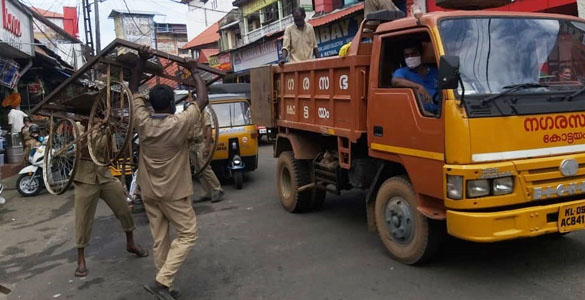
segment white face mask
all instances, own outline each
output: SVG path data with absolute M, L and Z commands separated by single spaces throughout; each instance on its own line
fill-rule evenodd
M 415 56 L 417 57 L 411 57 L 405 58 L 405 62 L 407 66 L 411 69 L 414 69 L 420 66 L 421 64 L 421 57 L 419 56 Z

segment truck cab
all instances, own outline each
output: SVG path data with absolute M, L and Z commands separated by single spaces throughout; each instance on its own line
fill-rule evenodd
M 491 242 L 549 234 L 559 234 L 585 228 L 585 67 L 585 23 L 580 19 L 564 15 L 466 11 L 433 13 L 406 18 L 393 17 L 371 30 L 363 30 L 374 21 L 368 16 L 345 57 L 334 57 L 273 67 L 268 81 L 274 90 L 266 94 L 272 105 L 255 104 L 254 82 L 252 82 L 252 115 L 264 114 L 265 126 L 274 127 L 278 132 L 274 155 L 280 159 L 277 167 L 279 196 L 284 208 L 292 212 L 307 211 L 322 205 L 323 190 L 338 193 L 343 189 L 360 188 L 367 191 L 368 225 L 379 233 L 391 256 L 404 263 L 419 263 L 432 256 L 446 233 L 461 239 L 478 242 Z M 436 91 L 431 100 L 439 109 L 429 112 L 425 107 L 427 102 L 416 89 L 395 87 L 392 83 L 396 70 L 405 67 L 404 49 L 414 43 L 420 44 L 422 62 L 426 68 L 437 70 Z

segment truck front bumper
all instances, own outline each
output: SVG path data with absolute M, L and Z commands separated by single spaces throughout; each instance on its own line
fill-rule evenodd
M 559 210 L 562 206 L 581 204 L 585 205 L 585 200 L 579 200 L 577 201 L 567 202 L 548 205 L 538 206 L 495 212 L 464 212 L 449 210 L 447 212 L 447 229 L 449 234 L 461 239 L 477 242 L 493 242 L 512 239 L 537 236 L 549 233 L 559 232 L 558 220 Z

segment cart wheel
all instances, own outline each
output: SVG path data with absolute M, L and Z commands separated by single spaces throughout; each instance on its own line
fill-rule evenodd
M 219 137 L 219 129 L 218 131 L 219 126 L 217 116 L 214 110 L 211 105 L 207 105 L 202 112 L 206 114 L 209 118 L 212 125 L 212 134 L 213 140 L 207 142 L 211 149 L 212 149 L 208 156 L 203 158 L 204 163 L 201 167 L 195 162 L 192 163 L 192 166 L 194 166 L 194 176 L 198 176 L 211 162 L 215 153 Z
M 93 131 L 88 135 L 88 143 L 89 153 L 93 161 L 100 166 L 106 166 L 119 159 L 127 147 L 132 133 L 133 125 L 133 112 L 132 93 L 125 84 L 118 82 L 112 82 L 109 88 L 109 93 L 100 93 L 93 105 L 89 119 L 89 130 Z M 104 136 L 112 143 L 103 143 L 100 138 Z
M 47 189 L 51 194 L 58 195 L 64 193 L 73 181 L 80 156 L 80 149 L 78 146 L 78 128 L 72 120 L 67 119 L 63 119 L 54 124 L 51 116 L 48 142 L 46 143 L 43 171 L 43 178 Z

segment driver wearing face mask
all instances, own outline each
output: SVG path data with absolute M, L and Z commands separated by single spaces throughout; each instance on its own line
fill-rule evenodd
M 392 82 L 392 87 L 409 88 L 415 89 L 424 101 L 424 108 L 425 110 L 436 114 L 440 107 L 432 101 L 438 91 L 438 71 L 436 67 L 425 64 L 422 63 L 422 46 L 418 43 L 404 47 L 403 53 L 406 66 L 398 69 L 394 72 Z

